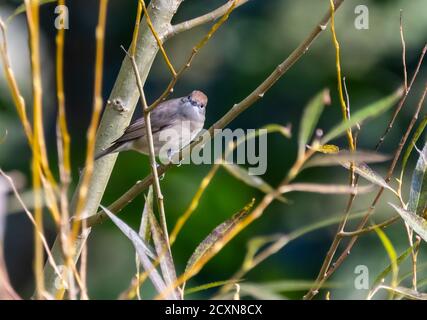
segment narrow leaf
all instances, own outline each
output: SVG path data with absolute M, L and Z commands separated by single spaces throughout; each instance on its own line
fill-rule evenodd
M 160 265 L 162 272 L 164 278 L 168 288 L 173 286 L 176 282 L 177 278 L 174 264 L 172 256 L 166 240 L 162 230 L 152 210 L 148 210 L 148 214 L 149 222 L 151 227 L 151 231 L 156 251 L 160 259 Z M 180 295 L 178 291 L 174 293 L 179 297 Z
M 406 223 L 425 241 L 427 242 L 427 221 L 421 217 L 412 212 L 406 210 L 391 203 L 389 203 L 399 214 Z
M 393 245 L 392 244 L 390 240 L 381 228 L 374 228 L 375 231 L 383 245 L 389 257 L 390 262 L 391 266 L 392 276 L 392 287 L 396 287 L 397 285 L 398 270 L 397 255 Z
M 300 280 L 296 279 L 294 280 L 281 280 L 268 282 L 264 282 L 256 285 L 258 287 L 262 287 L 277 293 L 282 292 L 296 291 L 307 290 L 311 288 L 315 283 L 314 281 Z M 338 283 L 332 282 L 325 282 L 322 286 L 322 288 L 336 288 L 340 286 Z M 252 283 L 246 282 L 242 285 L 253 285 Z
M 291 138 L 292 134 L 290 125 L 284 126 L 277 124 L 269 124 L 264 126 L 260 129 L 267 129 L 267 133 L 272 133 L 277 132 L 287 138 Z
M 141 238 L 144 242 L 148 243 L 150 239 L 151 233 L 149 222 L 149 212 L 153 212 L 153 193 L 152 186 L 150 186 L 146 197 L 140 225 L 139 231 L 138 233 Z
M 385 279 L 392 270 L 392 264 L 389 264 L 376 278 L 372 286 L 372 288 L 373 288 L 380 284 L 383 279 Z M 399 265 L 409 256 L 412 251 L 412 247 L 408 247 L 397 259 L 396 261 L 397 265 Z
M 402 166 L 401 170 L 400 179 L 403 179 L 404 172 L 406 168 L 407 162 L 412 151 L 417 142 L 424 130 L 427 125 L 427 115 L 424 115 L 424 116 L 422 120 L 416 130 L 412 138 L 405 151 L 404 155 L 402 159 Z
M 186 295 L 191 294 L 198 292 L 204 291 L 209 289 L 218 287 L 226 285 L 233 284 L 237 283 L 239 281 L 230 280 L 227 280 L 223 281 L 217 281 L 209 283 L 194 287 L 186 289 L 185 288 L 185 293 Z
M 247 251 L 242 264 L 242 269 L 247 270 L 248 270 L 252 267 L 254 258 L 258 251 L 264 246 L 269 243 L 275 242 L 279 240 L 279 239 L 283 239 L 286 243 L 288 239 L 289 238 L 285 235 L 281 234 L 277 235 L 259 236 L 253 238 L 248 241 L 246 247 L 247 247 Z
M 149 243 L 151 236 L 150 225 L 148 219 L 148 210 L 153 210 L 153 195 L 152 186 L 150 186 L 148 192 L 147 196 L 145 198 L 145 202 L 140 224 L 139 230 L 138 234 L 145 243 Z M 140 268 L 141 264 L 138 253 L 135 253 L 136 271 L 136 278 L 138 285 L 136 288 L 136 293 L 138 300 L 141 300 L 140 285 L 141 281 L 140 280 Z
M 222 242 L 222 241 L 234 228 L 242 219 L 246 217 L 254 204 L 254 199 L 252 202 L 240 211 L 224 222 L 216 227 L 198 246 L 188 261 L 186 267 L 186 271 L 190 270 L 197 262 L 205 256 L 209 254 L 211 250 L 213 250 L 215 245 Z
M 335 154 L 318 154 L 312 157 L 304 166 L 304 168 L 323 166 L 333 166 L 340 165 L 344 162 L 362 163 L 370 163 L 383 162 L 389 160 L 390 158 L 389 156 L 375 152 L 367 151 L 357 151 L 351 152 L 347 150 L 342 150 Z
M 426 173 L 427 165 L 427 142 L 424 146 L 423 150 L 419 154 L 419 156 L 412 178 L 408 206 L 408 211 L 412 212 L 416 212 L 416 214 L 422 216 L 424 212 L 426 207 L 427 195 L 427 177 Z
M 139 237 L 137 233 L 133 230 L 121 220 L 114 215 L 108 208 L 101 206 L 102 209 L 107 215 L 126 236 L 130 239 L 136 250 L 139 256 L 141 264 L 148 274 L 154 286 L 159 294 L 166 291 L 167 288 L 165 283 L 161 276 L 158 272 L 149 258 L 150 257 L 154 259 L 155 257 L 148 245 Z M 175 296 L 175 292 L 172 292 L 166 296 L 169 299 L 179 299 Z
M 279 294 L 261 286 L 259 286 L 255 284 L 241 284 L 240 287 L 240 292 L 241 296 L 249 296 L 259 300 L 282 300 L 287 298 Z
M 298 143 L 299 147 L 298 154 L 301 155 L 303 154 L 306 146 L 308 144 L 311 137 L 312 136 L 317 124 L 322 113 L 325 105 L 330 103 L 330 99 L 329 90 L 325 89 L 320 92 L 313 98 L 309 102 L 305 108 L 301 120 L 299 134 Z
M 400 88 L 390 95 L 377 101 L 354 113 L 349 120 L 342 121 L 342 122 L 330 130 L 321 140 L 321 144 L 325 144 L 329 142 L 329 141 L 338 137 L 345 133 L 347 130 L 367 119 L 373 117 L 377 116 L 383 113 L 393 106 L 398 100 L 401 96 L 403 92 L 402 88 Z
M 242 167 L 238 165 L 229 163 L 224 163 L 223 166 L 228 172 L 236 178 L 242 181 L 246 184 L 259 190 L 265 193 L 270 193 L 274 191 L 274 190 L 271 186 L 258 176 L 254 175 L 250 175 L 248 171 Z M 284 203 L 289 202 L 282 196 L 278 196 L 277 199 Z
M 324 194 L 345 194 L 362 193 L 369 192 L 372 188 L 372 186 L 364 186 L 354 187 L 347 185 L 328 185 L 322 184 L 300 183 L 294 183 L 296 184 L 285 185 L 279 188 L 279 192 L 284 193 L 297 191 L 306 192 L 310 192 Z
M 106 208 L 102 206 L 101 207 L 106 213 L 110 218 L 122 232 L 124 234 L 131 240 L 134 245 L 138 247 L 138 249 L 144 252 L 144 254 L 153 259 L 157 258 L 156 257 L 149 245 L 145 243 L 133 229 L 132 229 L 124 222 Z
M 26 10 L 26 6 L 24 2 L 23 4 L 19 5 L 11 15 L 7 18 L 6 23 L 8 24 L 18 15 L 25 12 Z M 39 0 L 39 5 L 42 5 L 52 3 L 58 1 L 56 0 Z
M 364 178 L 369 181 L 375 184 L 384 188 L 393 191 L 391 192 L 395 192 L 393 188 L 390 186 L 388 184 L 381 176 L 369 167 L 364 163 L 354 163 L 353 166 L 355 173 L 356 173 Z M 349 170 L 352 167 L 351 162 L 344 162 L 343 161 L 342 166 Z

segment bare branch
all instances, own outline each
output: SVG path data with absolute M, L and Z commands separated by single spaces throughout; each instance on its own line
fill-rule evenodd
M 123 48 L 131 61 L 137 82 L 137 86 L 140 94 L 141 100 L 144 116 L 144 121 L 146 130 L 147 140 L 149 148 L 149 153 L 150 163 L 152 174 L 154 178 L 154 184 L 155 190 L 158 206 L 160 213 L 160 222 L 162 226 L 164 235 L 169 251 L 170 251 L 169 237 L 168 232 L 164 207 L 163 197 L 160 186 L 159 178 L 157 170 L 157 165 L 155 157 L 155 152 L 151 124 L 151 116 L 150 112 L 147 112 L 148 107 L 146 99 L 138 69 L 134 56 L 129 55 L 124 48 Z
M 234 0 L 229 0 L 228 2 L 214 10 L 208 13 L 198 17 L 180 23 L 175 25 L 171 25 L 170 28 L 163 37 L 164 41 L 165 41 L 174 36 L 178 34 L 204 24 L 215 21 L 225 14 L 233 4 Z M 250 0 L 238 0 L 235 5 L 236 8 L 248 2 Z

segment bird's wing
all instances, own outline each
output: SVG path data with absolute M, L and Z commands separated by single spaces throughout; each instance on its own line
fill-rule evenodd
M 151 113 L 151 121 L 152 133 L 154 134 L 172 126 L 180 115 L 178 109 L 179 99 L 173 99 L 165 102 L 156 107 Z M 145 121 L 143 117 L 141 117 L 129 125 L 126 129 L 123 135 L 113 143 L 120 143 L 129 141 L 137 139 L 145 135 Z

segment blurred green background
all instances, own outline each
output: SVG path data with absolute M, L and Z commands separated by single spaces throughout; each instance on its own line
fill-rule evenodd
M 190 69 L 176 85 L 174 96 L 182 96 L 194 89 L 204 90 L 209 98 L 206 127 L 210 126 L 229 109 L 252 91 L 309 33 L 327 10 L 330 1 L 309 0 L 299 1 L 271 0 L 252 0 L 233 12 L 229 19 L 199 53 Z M 346 0 L 336 15 L 337 36 L 340 42 L 343 74 L 346 78 L 353 112 L 366 104 L 390 93 L 402 83 L 403 78 L 399 29 L 399 10 L 403 9 L 408 71 L 411 76 L 421 50 L 427 38 L 427 2 L 423 0 L 403 0 L 363 1 Z M 294 67 L 259 101 L 230 124 L 230 128 L 258 128 L 269 123 L 292 124 L 293 139 L 287 139 L 277 134 L 268 136 L 268 169 L 262 178 L 274 186 L 279 183 L 296 157 L 296 135 L 303 108 L 309 99 L 324 87 L 331 88 L 332 102 L 321 117 L 319 127 L 326 131 L 342 119 L 336 88 L 335 53 L 328 28 Z M 97 21 L 98 0 L 69 0 L 70 29 L 66 31 L 65 58 L 65 82 L 67 117 L 72 139 L 72 156 L 74 183 L 78 180 L 78 168 L 84 166 L 86 131 L 91 117 L 94 70 L 94 32 Z M 291 193 L 292 204 L 275 203 L 269 207 L 262 218 L 252 224 L 230 243 L 186 287 L 229 278 L 242 263 L 248 240 L 255 236 L 288 232 L 343 212 L 347 197 Z M 263 194 L 245 185 L 220 169 L 205 193 L 194 215 L 182 230 L 172 251 L 179 272 L 183 272 L 186 262 L 199 242 L 217 225 L 239 210 L 254 197 L 259 201 Z M 96 299 L 115 298 L 127 287 L 135 271 L 135 254 L 132 245 L 110 221 L 94 228 L 89 241 L 89 296 Z M 283 280 L 314 280 L 337 228 L 333 226 L 309 234 L 293 242 L 245 276 L 245 280 L 258 283 Z M 8 218 L 6 241 L 6 257 L 12 283 L 24 297 L 29 297 L 33 291 L 32 262 L 32 228 L 24 214 L 15 208 Z M 107 100 L 124 55 L 119 45 L 128 46 L 131 40 L 137 1 L 110 0 L 106 34 L 103 94 Z M 0 80 L 0 136 L 7 129 L 7 139 L 0 147 L 0 167 L 8 171 L 20 171 L 28 177 L 26 191 L 30 188 L 30 153 L 1 71 Z M 52 168 L 57 165 L 55 131 L 56 105 L 54 63 L 55 46 L 54 5 L 49 3 L 41 8 L 43 86 L 46 134 Z M 340 288 L 332 290 L 332 298 L 364 298 L 367 290 L 354 290 L 355 266 L 368 265 L 371 283 L 388 262 L 387 255 L 375 233 L 360 238 L 348 259 L 331 280 L 340 283 Z M 185 210 L 210 166 L 183 165 L 168 172 L 162 182 L 169 229 Z M 138 180 L 149 174 L 148 158 L 132 152 L 120 154 L 102 203 L 108 205 Z M 31 106 L 31 88 L 25 17 L 21 14 L 10 23 L 8 32 L 11 60 L 21 88 L 27 100 L 27 106 Z M 382 153 L 392 153 L 409 121 L 426 78 L 424 66 L 405 106 L 382 148 Z M 165 45 L 175 67 L 183 64 L 196 43 L 209 29 L 208 24 L 176 36 Z M 158 55 L 145 87 L 148 100 L 152 101 L 159 96 L 171 78 L 162 57 Z M 303 172 L 298 181 L 326 183 L 347 183 L 347 172 L 342 168 L 315 168 Z M 389 112 L 363 126 L 359 139 L 359 148 L 372 150 L 391 116 Z M 179 22 L 209 11 L 225 2 L 214 0 L 185 0 L 173 20 Z M 121 217 L 137 230 L 144 202 L 142 194 L 123 210 Z M 399 254 L 408 246 L 404 225 L 400 222 L 386 230 Z M 358 30 L 354 27 L 355 5 L 365 4 L 369 9 L 369 30 Z M 385 194 L 372 220 L 378 222 L 394 214 L 386 203 L 394 198 Z M 1 0 L 0 15 L 5 20 L 22 1 Z M 353 209 L 358 210 L 368 207 L 374 194 L 359 196 Z M 304 291 L 282 292 L 283 297 L 301 298 Z M 54 239 L 54 226 L 49 222 L 45 228 L 50 240 Z M 187 298 L 206 298 L 215 291 L 214 290 L 192 295 Z M 380 172 L 385 173 L 387 164 L 373 166 Z M 420 261 L 425 261 L 425 246 L 421 246 Z M 411 267 L 408 260 L 401 268 L 403 273 Z M 345 139 L 334 142 L 345 149 Z M 426 272 L 420 271 L 420 278 L 427 276 Z

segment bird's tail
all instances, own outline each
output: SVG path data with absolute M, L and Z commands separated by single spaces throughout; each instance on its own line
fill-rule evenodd
M 95 155 L 95 161 L 98 160 L 103 157 L 111 153 L 113 153 L 118 152 L 122 150 L 123 144 L 121 143 L 114 143 L 114 144 L 104 150 L 101 151 Z

